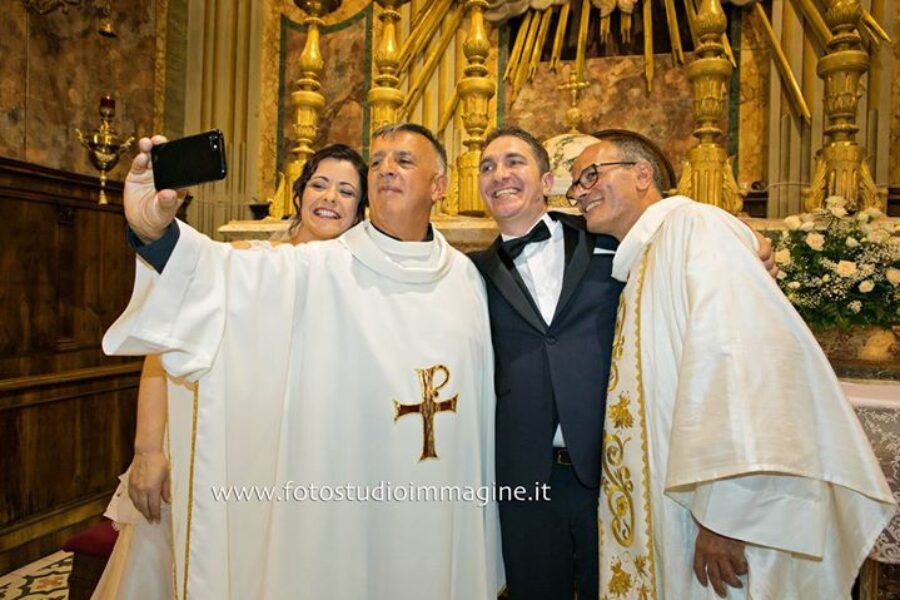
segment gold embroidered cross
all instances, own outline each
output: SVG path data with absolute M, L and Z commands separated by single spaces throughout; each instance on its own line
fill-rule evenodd
M 434 415 L 439 412 L 456 412 L 458 394 L 446 400 L 440 401 L 438 399 L 440 392 L 450 380 L 450 374 L 447 367 L 439 364 L 426 369 L 416 369 L 422 392 L 422 402 L 418 404 L 402 404 L 394 399 L 394 422 L 405 415 L 417 413 L 421 414 L 423 422 L 423 446 L 422 453 L 419 459 L 421 461 L 427 458 L 438 458 L 435 450 L 434 427 Z M 444 377 L 440 384 L 435 384 L 435 373 L 443 373 Z

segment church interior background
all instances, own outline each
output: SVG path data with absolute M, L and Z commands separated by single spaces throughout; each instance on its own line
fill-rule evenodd
M 309 154 L 326 144 L 340 142 L 367 151 L 372 128 L 406 119 L 438 132 L 449 152 L 452 186 L 434 213 L 434 222 L 461 250 L 486 245 L 497 233 L 477 194 L 477 162 L 486 132 L 500 124 L 519 125 L 546 142 L 558 180 L 551 203 L 559 207 L 572 158 L 595 136 L 621 129 L 652 140 L 667 160 L 669 188 L 745 216 L 756 229 L 807 235 L 784 218 L 812 211 L 875 215 L 894 253 L 879 266 L 877 307 L 812 317 L 822 344 L 841 377 L 900 382 L 897 227 L 900 204 L 900 7 L 896 0 L 641 0 L 2 0 L 0 11 L 0 218 L 9 235 L 0 253 L 3 277 L 0 310 L 0 594 L 18 598 L 8 575 L 59 550 L 67 539 L 97 523 L 120 474 L 130 461 L 139 361 L 104 357 L 98 345 L 103 332 L 128 302 L 134 259 L 123 240 L 121 194 L 135 139 L 157 132 L 173 138 L 218 127 L 226 134 L 230 175 L 224 181 L 198 187 L 184 216 L 195 228 L 218 239 L 265 237 L 287 225 L 291 185 Z M 886 597 L 891 563 L 900 563 L 900 539 L 867 566 L 866 598 Z M 900 484 L 900 432 L 881 441 L 893 451 L 884 464 L 892 484 Z M 46 567 L 63 595 L 66 576 L 58 571 L 69 554 Z

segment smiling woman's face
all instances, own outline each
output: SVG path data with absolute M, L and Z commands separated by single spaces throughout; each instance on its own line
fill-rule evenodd
M 328 158 L 321 161 L 316 170 L 304 188 L 301 201 L 301 224 L 298 237 L 304 241 L 331 239 L 340 235 L 354 225 L 358 205 L 360 201 L 360 182 L 359 175 L 352 163 L 344 160 Z

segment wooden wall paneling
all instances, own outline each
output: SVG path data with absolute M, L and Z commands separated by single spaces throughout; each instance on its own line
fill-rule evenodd
M 8 226 L 5 242 L 0 249 L 0 371 L 0 574 L 59 549 L 66 537 L 98 520 L 132 455 L 137 393 L 141 361 L 132 357 L 104 357 L 100 345 L 102 334 L 127 305 L 133 280 L 134 255 L 124 242 L 124 222 L 120 200 L 121 184 L 111 183 L 111 205 L 97 205 L 98 180 L 0 157 L 0 221 Z

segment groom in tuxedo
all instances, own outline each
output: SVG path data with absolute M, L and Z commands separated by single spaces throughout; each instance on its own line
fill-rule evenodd
M 546 150 L 530 133 L 515 127 L 503 127 L 489 134 L 480 162 L 479 186 L 483 199 L 490 208 L 501 234 L 489 248 L 471 256 L 486 281 L 496 365 L 496 460 L 498 485 L 534 488 L 536 483 L 550 485 L 549 500 L 500 501 L 503 554 L 510 599 L 570 600 L 577 589 L 578 598 L 598 598 L 597 508 L 606 389 L 618 300 L 623 284 L 611 278 L 612 261 L 617 243 L 613 237 L 588 233 L 581 217 L 547 211 L 546 199 L 553 182 Z

